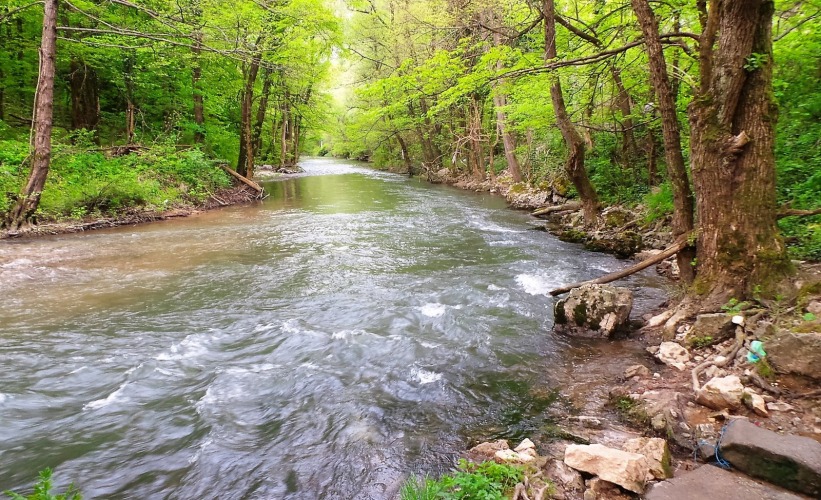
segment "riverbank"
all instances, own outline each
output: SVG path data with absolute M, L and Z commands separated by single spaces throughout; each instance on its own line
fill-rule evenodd
M 130 207 L 109 215 L 85 216 L 81 218 L 61 218 L 25 227 L 18 231 L 0 230 L 0 240 L 78 233 L 99 229 L 134 225 L 190 216 L 202 212 L 219 208 L 253 202 L 257 199 L 257 193 L 243 184 L 217 190 L 201 202 L 182 203 L 172 207 Z
M 631 498 L 631 491 L 585 473 L 587 480 L 564 463 L 567 451 L 572 445 L 597 443 L 617 450 L 629 449 L 638 437 L 661 437 L 671 451 L 668 477 L 679 476 L 717 458 L 715 448 L 726 425 L 738 418 L 751 420 L 756 426 L 785 435 L 804 436 L 821 443 L 821 392 L 816 389 L 821 376 L 821 263 L 799 263 L 794 289 L 777 301 L 726 304 L 724 310 L 682 322 L 674 333 L 662 329 L 671 312 L 665 307 L 642 318 L 644 326 L 628 335 L 626 342 L 638 343 L 648 352 L 645 361 L 638 365 L 625 362 L 621 376 L 601 381 L 599 400 L 607 401 L 590 413 L 569 415 L 565 412 L 551 415 L 558 425 L 550 432 L 533 436 L 542 461 L 538 475 L 550 477 L 562 498 Z M 649 217 L 644 206 L 629 210 L 619 206 L 605 208 L 597 227 L 582 231 L 582 215 L 578 207 L 553 189 L 543 189 L 515 184 L 508 175 L 482 181 L 464 177 L 452 177 L 447 169 L 429 175 L 427 180 L 473 191 L 495 193 L 504 197 L 512 208 L 532 211 L 552 206 L 544 228 L 563 240 L 581 243 L 588 249 L 644 260 L 671 244 L 672 237 L 666 217 Z M 503 454 L 515 463 L 517 456 L 485 443 L 465 454 L 469 459 L 499 459 Z M 675 299 L 678 270 L 672 258 L 656 266 L 657 271 L 670 279 L 671 296 Z M 593 358 L 577 367 L 582 372 L 603 360 Z M 756 361 L 757 344 L 770 352 Z M 586 408 L 585 401 L 574 401 L 570 406 Z

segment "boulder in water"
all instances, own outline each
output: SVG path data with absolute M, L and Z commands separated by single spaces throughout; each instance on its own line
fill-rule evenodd
M 628 321 L 633 305 L 633 296 L 631 291 L 625 288 L 610 285 L 591 284 L 572 289 L 567 298 L 557 302 L 554 309 L 554 315 L 557 330 L 581 336 L 608 338 Z

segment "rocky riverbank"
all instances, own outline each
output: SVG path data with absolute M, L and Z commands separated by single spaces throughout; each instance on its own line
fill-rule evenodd
M 601 381 L 608 403 L 586 415 L 554 415 L 559 423 L 554 432 L 534 437 L 538 460 L 535 464 L 501 442 L 479 444 L 465 455 L 473 460 L 488 459 L 526 463 L 538 478 L 549 478 L 555 486 L 552 498 L 606 499 L 629 498 L 646 494 L 648 498 L 731 498 L 777 498 L 817 498 L 821 492 L 821 391 L 817 390 L 821 370 L 821 264 L 801 263 L 794 288 L 777 301 L 731 302 L 718 311 L 680 323 L 676 331 L 664 331 L 662 327 L 673 311 L 664 309 L 642 318 L 644 326 L 637 330 L 627 323 L 632 302 L 627 289 L 597 285 L 576 291 L 555 305 L 558 330 L 565 334 L 640 343 L 648 350 L 645 363 L 624 367 L 623 377 Z M 554 205 L 544 227 L 562 239 L 582 243 L 586 248 L 641 260 L 657 254 L 672 242 L 668 221 L 660 219 L 648 224 L 641 208 L 606 207 L 597 227 L 582 229 L 582 215 L 577 206 L 553 189 L 526 187 L 505 176 L 483 181 L 451 177 L 446 169 L 429 175 L 429 180 L 468 190 L 496 193 L 505 197 L 513 208 L 532 210 Z M 671 258 L 656 266 L 658 272 L 675 281 L 679 271 Z M 647 473 L 661 461 L 663 474 Z

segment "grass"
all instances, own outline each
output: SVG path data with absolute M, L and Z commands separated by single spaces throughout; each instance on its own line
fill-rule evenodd
M 522 467 L 508 464 L 498 464 L 492 461 L 487 461 L 480 464 L 475 464 L 462 459 L 454 472 L 444 475 L 439 479 L 413 477 L 404 484 L 400 491 L 400 500 L 432 500 L 436 499 L 455 500 L 505 500 L 506 494 L 514 488 L 517 483 L 524 479 L 524 471 Z

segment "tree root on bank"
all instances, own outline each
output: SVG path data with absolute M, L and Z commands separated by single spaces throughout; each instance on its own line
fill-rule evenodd
M 719 368 L 726 366 L 735 360 L 736 355 L 743 345 L 746 339 L 746 335 L 743 327 L 739 326 L 736 329 L 735 342 L 723 351 L 718 356 L 725 356 L 724 360 L 720 362 L 715 362 L 714 359 L 706 361 L 698 365 L 691 371 L 693 391 L 697 393 L 701 388 L 699 379 L 699 375 L 702 371 L 711 366 L 715 366 Z

